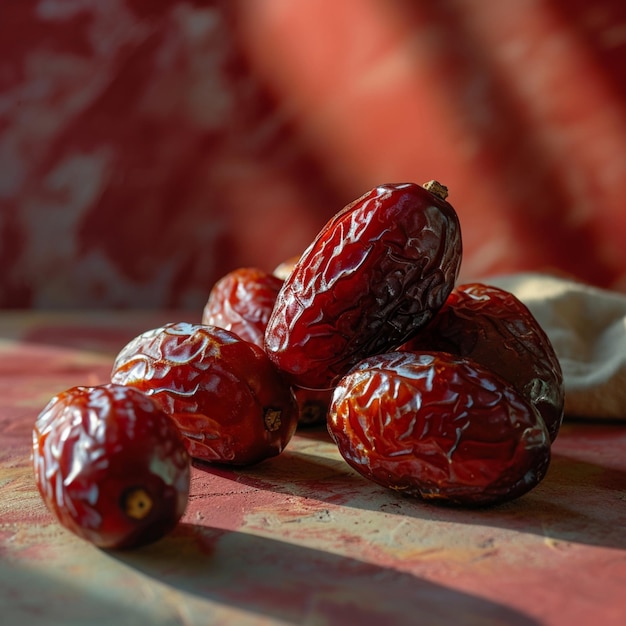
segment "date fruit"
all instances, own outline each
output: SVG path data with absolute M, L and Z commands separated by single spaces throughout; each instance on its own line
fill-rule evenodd
M 243 339 L 263 347 L 265 330 L 283 280 L 260 269 L 244 267 L 233 270 L 217 281 L 211 290 L 203 311 L 202 324 L 217 326 L 233 332 Z
M 458 356 L 469 357 L 495 372 L 514 385 L 517 389 L 539 412 L 545 422 L 552 442 L 556 438 L 563 418 L 564 408 L 564 391 L 563 376 L 560 364 L 551 342 L 528 308 L 512 294 L 500 288 L 479 283 L 473 283 L 455 287 L 442 308 L 427 327 L 405 343 L 400 349 L 411 351 L 446 351 Z
M 202 324 L 220 327 L 235 333 L 241 338 L 263 348 L 265 329 L 283 281 L 275 272 L 289 274 L 296 260 L 292 259 L 278 265 L 273 274 L 268 274 L 262 270 L 254 268 L 240 268 L 228 273 L 216 283 L 211 291 L 203 312 Z M 299 425 L 310 426 L 325 423 L 332 390 L 316 390 L 293 387 L 299 410 Z
M 354 365 L 367 356 L 396 348 L 430 320 L 443 304 L 454 285 L 461 261 L 462 249 L 459 221 L 454 209 L 445 199 L 445 188 L 433 182 L 428 189 L 413 183 L 381 185 L 366 193 L 335 215 L 324 227 L 295 264 L 280 290 L 265 333 L 265 349 L 271 359 L 296 386 L 316 389 L 329 388 Z
M 184 513 L 188 499 L 190 480 L 190 460 L 181 435 L 173 421 L 150 399 L 136 389 L 112 384 L 93 387 L 74 387 L 55 396 L 40 413 L 33 428 L 33 463 L 37 487 L 47 507 L 61 525 L 83 538 L 102 548 L 132 548 L 155 541 L 172 530 Z
M 196 459 L 208 462 L 238 465 L 250 465 L 280 454 L 294 434 L 298 419 L 298 408 L 292 390 L 261 348 L 224 329 L 213 326 L 181 322 L 168 324 L 141 334 L 124 347 L 117 356 L 113 365 L 111 380 L 116 383 L 136 387 L 151 397 L 175 421 L 185 438 L 190 455 Z
M 464 506 L 480 506 L 494 504 L 517 498 L 536 486 L 544 477 L 550 462 L 550 439 L 544 421 L 533 407 L 511 384 L 474 361 L 444 353 L 423 353 L 395 351 L 365 359 L 340 381 L 335 390 L 328 417 L 329 431 L 346 462 L 363 476 L 383 486 L 428 500 Z

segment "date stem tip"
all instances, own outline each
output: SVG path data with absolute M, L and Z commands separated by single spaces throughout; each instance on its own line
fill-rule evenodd
M 432 180 L 427 182 L 422 185 L 426 190 L 443 200 L 446 200 L 448 193 L 448 188 L 442 184 L 435 180 Z

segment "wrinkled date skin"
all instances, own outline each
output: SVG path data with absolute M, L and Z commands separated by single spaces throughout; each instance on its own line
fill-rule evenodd
M 233 332 L 243 339 L 263 347 L 265 330 L 279 291 L 283 284 L 283 280 L 274 275 L 257 268 L 238 268 L 225 275 L 212 288 L 203 311 L 202 323 L 206 325 L 217 326 Z
M 443 304 L 455 283 L 462 255 L 461 233 L 455 209 L 440 197 L 415 183 L 381 185 L 365 194 L 346 207 L 328 222 L 296 263 L 280 291 L 265 333 L 265 349 L 275 364 L 299 387 L 320 389 L 332 387 L 337 380 L 364 357 L 398 347 L 427 322 Z
M 555 440 L 562 422 L 564 409 L 564 393 L 563 376 L 560 364 L 550 340 L 527 307 L 511 293 L 496 287 L 478 283 L 458 286 L 452 291 L 445 304 L 427 327 L 399 348 L 410 351 L 445 351 L 460 356 L 469 357 L 495 372 L 510 382 L 533 404 L 545 421 L 551 440 Z
M 203 312 L 202 323 L 206 325 L 217 326 L 233 332 L 243 339 L 263 348 L 265 329 L 284 279 L 255 268 L 241 268 L 232 271 L 217 282 L 211 291 Z M 299 409 L 299 425 L 312 426 L 325 423 L 332 390 L 313 390 L 294 387 L 293 389 Z M 295 261 L 289 259 L 277 267 L 276 271 L 287 275 L 291 270 Z
M 133 388 L 109 384 L 96 387 L 77 387 L 64 391 L 53 398 L 38 416 L 33 431 L 33 463 L 38 489 L 47 507 L 60 524 L 77 535 L 102 548 L 131 548 L 153 542 L 168 533 L 177 523 L 184 513 L 187 503 L 190 481 L 190 460 L 181 435 L 173 421 L 152 400 Z
M 208 462 L 238 465 L 250 465 L 280 454 L 294 434 L 298 419 L 298 408 L 292 390 L 261 348 L 224 329 L 213 326 L 180 322 L 166 325 L 139 335 L 120 351 L 113 365 L 111 381 L 136 387 L 154 399 L 177 424 L 185 438 L 190 455 L 196 459 Z
M 366 359 L 340 381 L 335 391 L 329 412 L 328 429 L 342 455 L 351 467 L 365 477 L 386 487 L 436 502 L 464 506 L 485 506 L 517 498 L 536 486 L 544 477 L 550 461 L 550 440 L 545 424 L 537 412 L 509 383 L 473 361 L 444 353 L 413 353 L 396 351 Z

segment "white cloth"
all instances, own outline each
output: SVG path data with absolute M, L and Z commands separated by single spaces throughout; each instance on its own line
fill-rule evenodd
M 529 308 L 552 342 L 563 370 L 565 393 L 565 416 L 604 419 L 626 419 L 626 295 L 593 287 L 560 277 L 534 273 L 527 273 L 484 278 L 480 282 L 497 286 L 514 294 Z

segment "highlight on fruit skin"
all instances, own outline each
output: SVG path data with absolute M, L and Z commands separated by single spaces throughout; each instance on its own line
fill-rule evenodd
M 223 328 L 185 322 L 174 322 L 141 333 L 120 350 L 113 363 L 111 378 L 113 382 L 134 387 L 149 395 L 176 423 L 184 437 L 189 454 L 195 459 L 203 462 L 243 466 L 252 465 L 282 453 L 294 434 L 298 423 L 298 406 L 291 387 L 260 347 Z
M 538 485 L 546 474 L 551 456 L 550 437 L 544 422 L 536 409 L 509 383 L 473 360 L 444 353 L 423 353 L 395 351 L 365 359 L 340 381 L 335 390 L 328 417 L 328 429 L 340 452 L 349 465 L 364 477 L 388 488 L 429 501 L 471 507 L 497 504 L 520 497 Z
M 221 327 L 234 333 L 243 339 L 264 348 L 264 337 L 267 323 L 275 305 L 277 296 L 285 277 L 291 272 L 298 257 L 293 257 L 279 264 L 271 274 L 254 267 L 243 267 L 234 269 L 226 274 L 216 282 L 210 291 L 202 316 L 202 325 Z M 298 425 L 304 427 L 315 426 L 326 423 L 326 414 L 332 390 L 316 390 L 292 386 L 299 410 Z
M 277 295 L 283 283 L 282 279 L 275 275 L 254 267 L 241 267 L 228 272 L 215 283 L 210 291 L 202 313 L 202 324 L 209 326 L 217 326 L 233 332 L 243 339 L 263 348 L 265 329 L 274 306 Z
M 463 357 L 469 357 L 495 372 L 513 384 L 524 397 L 536 408 L 546 424 L 552 443 L 556 439 L 564 416 L 565 393 L 562 368 L 552 343 L 529 309 L 513 294 L 501 288 L 482 283 L 468 283 L 455 286 L 444 305 L 427 327 L 415 335 L 398 349 L 405 351 L 444 351 Z
M 102 548 L 132 548 L 154 542 L 170 532 L 177 524 L 186 510 L 190 486 L 191 463 L 182 436 L 171 418 L 163 412 L 155 402 L 134 388 L 112 384 L 91 387 L 81 386 L 71 388 L 53 397 L 37 417 L 32 432 L 32 461 L 38 490 L 49 511 L 61 525 L 78 536 Z
M 265 350 L 270 358 L 295 386 L 316 389 L 330 388 L 362 358 L 396 348 L 427 323 L 443 304 L 455 283 L 462 259 L 462 244 L 459 220 L 455 210 L 442 196 L 414 183 L 379 185 L 345 207 L 326 223 L 286 276 L 265 332 Z

